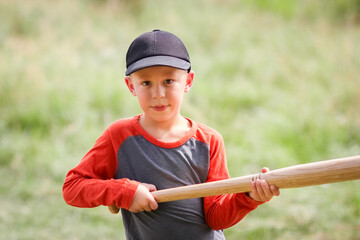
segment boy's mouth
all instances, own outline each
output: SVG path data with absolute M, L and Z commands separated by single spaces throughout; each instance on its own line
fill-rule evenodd
M 162 111 L 166 110 L 168 106 L 166 105 L 158 105 L 151 107 L 156 111 Z

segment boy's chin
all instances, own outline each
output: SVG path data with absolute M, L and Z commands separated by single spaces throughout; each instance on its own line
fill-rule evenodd
M 144 114 L 144 118 L 145 120 L 149 120 L 155 122 L 162 122 L 171 121 L 177 119 L 177 117 L 181 117 L 179 116 L 181 115 L 173 113 L 175 114 L 168 113 L 170 112 L 166 110 L 164 111 L 156 111 L 154 110 L 150 112 L 152 113 L 146 113 Z

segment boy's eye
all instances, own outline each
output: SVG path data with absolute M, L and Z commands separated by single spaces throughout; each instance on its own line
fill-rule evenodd
M 174 81 L 171 79 L 166 79 L 165 82 L 167 84 L 172 84 Z
M 141 85 L 146 86 L 150 85 L 150 81 L 144 81 L 144 83 L 143 81 Z

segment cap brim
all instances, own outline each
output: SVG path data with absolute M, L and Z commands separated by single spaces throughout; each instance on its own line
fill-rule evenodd
M 130 65 L 127 69 L 125 74 L 127 76 L 134 72 L 147 67 L 156 66 L 168 66 L 180 69 L 187 70 L 191 67 L 190 63 L 182 59 L 177 58 L 169 56 L 154 56 L 146 58 L 145 58 L 138 61 Z

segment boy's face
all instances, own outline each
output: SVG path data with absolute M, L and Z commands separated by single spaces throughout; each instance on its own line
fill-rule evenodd
M 193 72 L 187 73 L 188 71 L 165 66 L 154 66 L 139 70 L 131 74 L 131 76 L 124 79 L 129 89 L 134 96 L 137 96 L 140 106 L 144 112 L 144 115 L 147 120 L 158 121 L 176 120 L 176 118 L 180 116 L 180 109 L 184 92 L 188 92 L 192 86 L 194 74 Z

